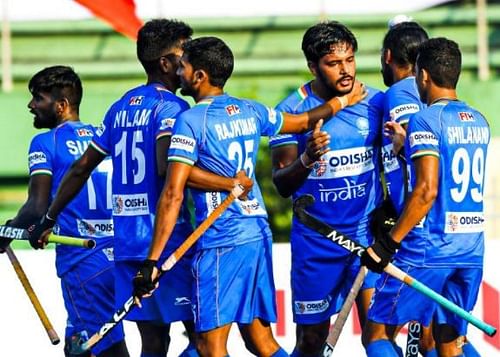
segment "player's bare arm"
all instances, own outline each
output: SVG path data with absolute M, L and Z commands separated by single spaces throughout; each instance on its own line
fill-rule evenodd
M 323 120 L 321 120 L 316 123 L 315 127 L 307 141 L 306 146 L 306 150 L 299 155 L 296 145 L 287 145 L 275 148 L 272 151 L 273 181 L 281 196 L 288 197 L 294 193 L 304 182 L 309 175 L 313 167 L 314 163 L 320 159 L 322 155 L 329 151 L 328 145 L 330 141 L 330 137 L 327 132 L 321 131 Z
M 279 133 L 299 133 L 308 131 L 313 129 L 317 122 L 321 119 L 327 121 L 338 112 L 348 106 L 354 105 L 366 97 L 368 94 L 364 85 L 360 81 L 355 81 L 352 89 L 349 93 L 342 96 L 337 96 L 332 98 L 322 105 L 304 113 L 297 114 L 283 113 L 284 116 L 283 125 Z
M 70 170 L 65 175 L 57 191 L 56 196 L 53 201 L 48 210 L 47 215 L 51 218 L 55 219 L 64 208 L 79 192 L 86 183 L 88 178 L 92 172 L 104 158 L 105 156 L 91 146 L 89 146 L 81 157 L 73 163 Z
M 435 156 L 427 155 L 414 160 L 416 175 L 416 184 L 406 204 L 400 217 L 391 232 L 392 239 L 397 242 L 401 242 L 409 231 L 424 218 L 431 208 L 437 195 L 438 191 L 439 165 L 439 158 Z

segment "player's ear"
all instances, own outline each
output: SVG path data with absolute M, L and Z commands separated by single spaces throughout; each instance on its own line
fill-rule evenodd
M 171 58 L 168 57 L 170 56 L 161 56 L 159 60 L 159 64 L 160 70 L 162 73 L 166 73 L 177 70 L 176 69 L 176 65 L 175 67 L 173 62 L 172 64 Z
M 68 99 L 66 98 L 62 98 L 60 99 L 55 101 L 55 106 L 56 114 L 59 116 L 63 114 L 68 109 L 70 105 Z
M 307 61 L 307 64 L 310 71 L 313 76 L 316 76 L 317 74 L 317 63 L 316 63 L 312 61 Z
M 193 72 L 193 84 L 201 84 L 203 81 L 208 80 L 208 75 L 203 69 L 199 69 Z
M 385 64 L 390 64 L 392 61 L 392 53 L 390 49 L 383 49 L 382 57 Z

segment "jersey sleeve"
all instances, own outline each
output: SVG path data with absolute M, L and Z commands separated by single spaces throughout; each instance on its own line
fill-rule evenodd
M 262 136 L 272 136 L 278 134 L 283 124 L 283 113 L 272 108 L 256 102 L 250 102 L 253 109 L 260 124 Z
M 385 96 L 385 105 L 391 121 L 394 121 L 402 125 L 407 124 L 411 116 L 421 110 L 419 100 L 415 97 L 404 91 L 388 91 Z
M 50 141 L 54 135 L 50 132 L 46 132 L 48 133 L 41 134 L 34 137 L 30 145 L 28 156 L 28 160 L 29 174 L 31 176 L 42 174 L 49 175 L 53 174 L 52 168 L 53 152 L 54 145 L 50 143 Z
M 439 158 L 439 150 L 440 136 L 437 130 L 439 129 L 439 125 L 432 125 L 428 119 L 424 118 L 425 113 L 430 114 L 428 110 L 423 112 L 420 112 L 412 116 L 412 120 L 409 122 L 407 135 L 409 148 L 409 157 L 413 160 L 419 157 L 430 155 Z
M 157 140 L 163 137 L 167 136 L 171 136 L 177 117 L 183 112 L 189 108 L 188 104 L 184 102 L 178 101 L 162 101 L 157 107 L 155 113 L 156 123 L 155 136 Z
M 199 142 L 196 133 L 201 130 L 195 131 L 192 125 L 189 121 L 189 116 L 182 113 L 176 121 L 172 131 L 172 135 L 168 155 L 168 162 L 181 162 L 193 166 L 198 159 L 198 150 Z
M 269 147 L 272 149 L 280 146 L 291 145 L 298 145 L 298 139 L 297 134 L 277 134 L 279 135 L 274 135 L 270 137 L 269 142 Z M 277 105 L 276 108 L 277 111 L 284 112 L 293 113 L 292 108 L 288 104 L 288 98 Z
M 96 129 L 95 134 L 90 144 L 93 148 L 102 154 L 106 156 L 110 154 L 111 150 L 111 139 L 112 117 L 112 108 L 110 108 L 107 113 L 103 121 L 100 126 Z

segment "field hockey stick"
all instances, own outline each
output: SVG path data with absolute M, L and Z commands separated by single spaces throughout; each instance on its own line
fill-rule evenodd
M 474 316 L 460 307 L 404 272 L 390 263 L 383 269 L 386 273 L 406 284 L 438 303 L 442 306 L 478 328 L 491 337 L 496 334 L 497 329 Z M 303 195 L 294 202 L 294 212 L 297 217 L 303 224 L 316 231 L 340 246 L 360 257 L 366 248 L 350 238 L 346 235 L 336 230 L 308 213 L 305 208 L 315 202 L 313 195 Z
M 53 345 L 57 345 L 60 341 L 60 339 L 57 334 L 48 318 L 46 313 L 43 308 L 28 279 L 16 256 L 13 251 L 10 247 L 6 247 L 5 251 L 28 297 L 32 304 L 40 320 L 47 333 L 50 340 Z
M 405 357 L 418 357 L 419 353 L 419 341 L 421 336 L 422 330 L 422 326 L 419 322 L 415 321 L 411 321 L 408 325 L 408 334 L 407 339 L 406 352 Z
M 349 315 L 356 298 L 363 284 L 365 278 L 366 272 L 366 268 L 362 266 L 359 271 L 339 313 L 338 313 L 333 325 L 329 332 L 325 343 L 322 349 L 320 356 L 323 357 L 329 357 L 331 356 L 339 338 L 346 321 Z
M 194 231 L 166 260 L 160 267 L 157 276 L 153 282 L 157 282 L 164 273 L 170 270 L 193 245 L 200 237 L 214 222 L 230 205 L 233 201 L 241 195 L 244 191 L 243 187 L 237 184 L 222 203 L 213 210 L 209 215 Z M 118 311 L 117 310 L 111 319 L 107 322 L 93 335 L 85 342 L 81 344 L 77 352 L 82 353 L 88 350 L 108 334 L 115 326 L 119 324 L 136 305 L 134 302 L 134 296 L 131 296 Z
M 95 240 L 91 239 L 85 239 L 73 237 L 63 236 L 57 235 L 52 233 L 48 236 L 47 243 L 57 243 L 65 245 L 75 246 L 93 249 L 96 244 Z M 30 234 L 27 229 L 13 227 L 2 225 L 0 225 L 0 238 L 3 239 L 26 240 L 29 240 Z

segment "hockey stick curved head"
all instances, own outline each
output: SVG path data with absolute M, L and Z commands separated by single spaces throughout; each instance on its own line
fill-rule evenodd
M 296 213 L 297 214 L 300 209 L 304 209 L 309 206 L 313 204 L 315 200 L 314 196 L 310 194 L 306 194 L 299 197 L 294 201 L 293 206 L 294 213 Z

